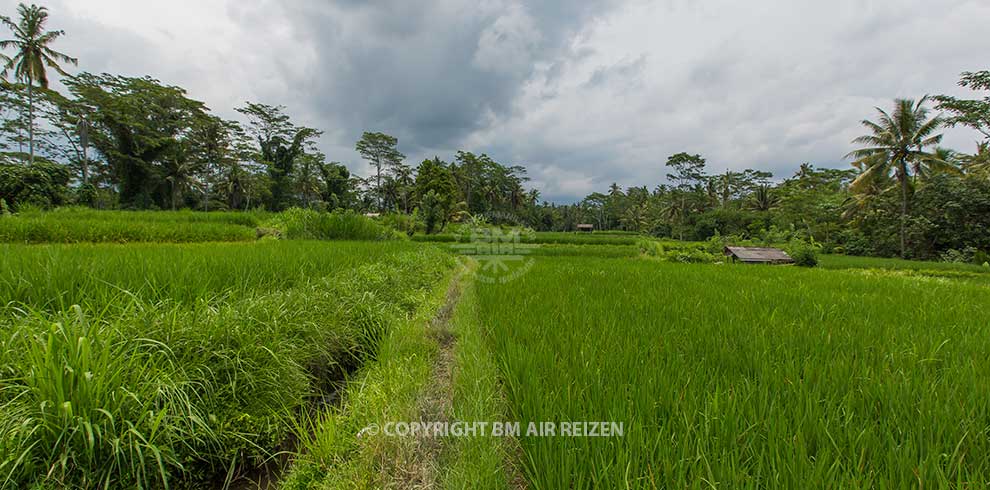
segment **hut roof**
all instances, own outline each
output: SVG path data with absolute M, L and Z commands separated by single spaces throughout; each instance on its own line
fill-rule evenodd
M 747 263 L 768 263 L 772 264 L 793 263 L 793 259 L 784 251 L 776 248 L 754 247 L 726 247 L 724 251 L 725 255 L 730 256 L 737 260 Z

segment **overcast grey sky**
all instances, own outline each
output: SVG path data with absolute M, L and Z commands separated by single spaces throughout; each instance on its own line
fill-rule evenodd
M 526 165 L 534 186 L 549 200 L 572 201 L 612 183 L 653 186 L 663 180 L 666 156 L 681 151 L 704 154 L 713 170 L 759 168 L 787 178 L 801 162 L 837 167 L 849 165 L 841 158 L 852 148 L 848 141 L 862 132 L 857 121 L 873 116 L 873 106 L 889 106 L 893 97 L 919 97 L 927 93 L 966 94 L 955 86 L 959 72 L 988 68 L 986 28 L 990 15 L 990 0 L 690 0 L 646 1 L 392 0 L 49 0 L 50 27 L 68 31 L 57 48 L 80 59 L 79 70 L 150 76 L 184 87 L 222 116 L 235 118 L 233 107 L 251 101 L 285 105 L 297 122 L 325 130 L 321 145 L 330 159 L 342 161 L 361 175 L 369 172 L 352 149 L 363 130 L 385 131 L 400 138 L 400 148 L 415 163 L 434 154 L 449 160 L 457 149 L 486 152 L 502 163 Z M 947 131 L 946 146 L 972 152 L 978 135 L 962 129 Z M 17 1 L 0 0 L 3 13 L 13 16 Z

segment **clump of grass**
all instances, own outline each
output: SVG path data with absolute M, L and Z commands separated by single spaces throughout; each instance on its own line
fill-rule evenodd
M 166 345 L 147 339 L 126 340 L 107 326 L 89 321 L 78 307 L 62 316 L 46 330 L 35 327 L 47 320 L 42 314 L 31 313 L 14 328 L 4 343 L 3 364 L 8 377 L 0 394 L 2 405 L 0 428 L 0 455 L 3 487 L 18 486 L 41 479 L 64 486 L 97 487 L 133 486 L 145 488 L 166 480 L 166 472 L 183 467 L 176 448 L 180 445 L 213 445 L 216 441 L 203 413 L 189 397 L 191 390 L 181 382 L 181 368 Z

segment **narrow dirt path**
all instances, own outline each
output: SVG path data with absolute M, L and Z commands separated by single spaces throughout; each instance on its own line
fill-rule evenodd
M 451 421 L 452 391 L 452 373 L 455 361 L 454 356 L 455 337 L 449 325 L 455 308 L 461 296 L 464 271 L 453 278 L 447 292 L 444 303 L 430 322 L 427 331 L 428 335 L 438 343 L 438 350 L 434 363 L 432 377 L 417 403 L 417 417 L 419 421 L 447 423 Z M 443 449 L 443 438 L 420 435 L 409 440 L 408 457 L 402 467 L 396 468 L 388 487 L 392 488 L 411 489 L 433 489 L 439 487 L 441 453 Z

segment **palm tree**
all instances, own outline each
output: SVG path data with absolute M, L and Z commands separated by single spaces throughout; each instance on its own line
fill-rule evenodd
M 27 85 L 29 104 L 29 134 L 30 162 L 34 163 L 34 118 L 33 87 L 36 82 L 42 89 L 47 89 L 49 84 L 46 69 L 46 65 L 64 76 L 68 74 L 59 66 L 59 62 L 77 65 L 77 59 L 73 58 L 49 48 L 50 44 L 65 33 L 60 30 L 45 32 L 44 28 L 48 17 L 47 9 L 33 4 L 29 7 L 22 3 L 18 6 L 19 23 L 15 23 L 8 16 L 0 16 L 0 21 L 12 30 L 15 39 L 0 41 L 0 49 L 14 48 L 18 53 L 12 58 L 6 57 L 1 76 L 5 78 L 12 69 L 16 78 Z
M 906 224 L 910 191 L 916 179 L 911 176 L 924 176 L 934 171 L 955 168 L 925 149 L 940 144 L 942 134 L 935 134 L 943 125 L 943 119 L 938 116 L 929 119 L 925 104 L 928 100 L 927 96 L 916 102 L 909 99 L 896 99 L 894 113 L 890 114 L 877 107 L 879 122 L 865 120 L 861 123 L 872 133 L 854 139 L 853 143 L 867 146 L 849 153 L 847 157 L 855 158 L 854 165 L 863 170 L 851 185 L 853 191 L 858 192 L 871 183 L 875 182 L 878 175 L 893 175 L 900 187 L 901 197 L 900 249 L 902 257 L 906 255 Z
M 976 153 L 972 155 L 963 155 L 960 159 L 968 174 L 984 176 L 990 176 L 990 142 L 983 142 L 978 144 Z
M 769 211 L 776 207 L 779 202 L 778 196 L 773 192 L 772 187 L 768 184 L 761 184 L 755 188 L 751 196 L 751 201 L 750 205 L 753 210 L 764 212 Z

